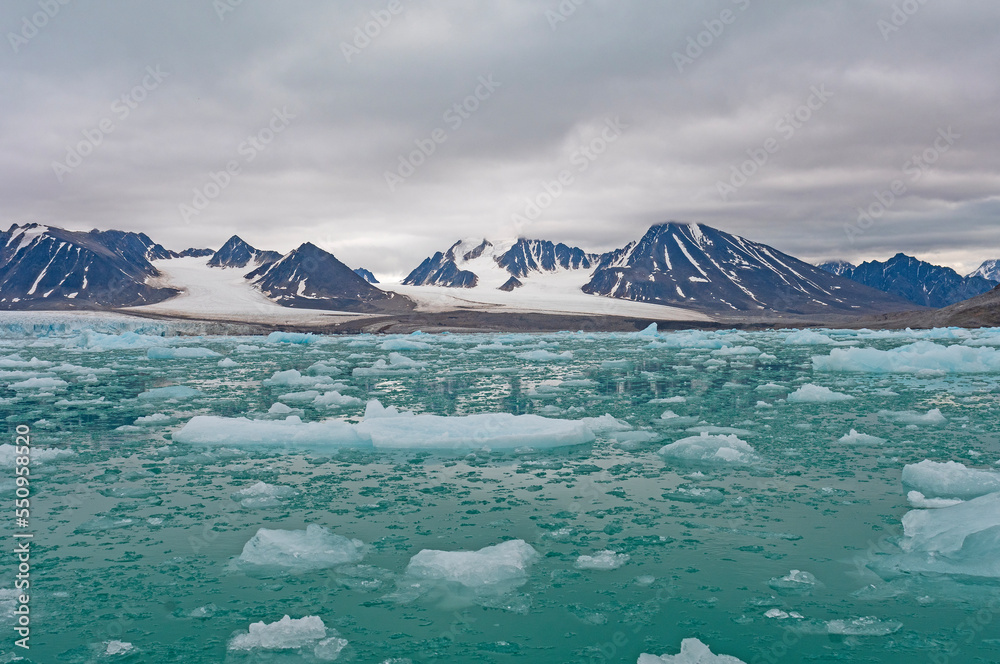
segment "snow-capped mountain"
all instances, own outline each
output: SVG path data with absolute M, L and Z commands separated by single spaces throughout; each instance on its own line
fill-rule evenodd
M 898 310 L 910 306 L 904 300 L 834 275 L 770 247 L 700 224 L 684 224 L 671 222 L 652 226 L 639 241 L 603 255 L 590 281 L 583 288 L 584 292 L 633 300 L 722 312 L 775 311 L 806 314 L 831 313 L 855 314 L 860 312 Z
M 951 268 L 939 266 L 899 253 L 886 261 L 867 261 L 842 275 L 857 282 L 898 296 L 918 305 L 938 308 L 948 306 L 992 290 L 996 283 L 981 276 L 964 277 Z
M 968 278 L 977 277 L 981 277 L 1000 284 L 1000 259 L 986 260 L 981 266 L 967 276 Z
M 833 260 L 816 265 L 818 268 L 825 271 L 838 276 L 842 276 L 856 267 L 855 265 L 847 261 L 841 260 Z
M 154 242 L 144 234 L 118 231 L 101 231 L 79 232 L 32 224 L 21 226 L 14 224 L 5 232 L 0 232 L 0 309 L 39 309 L 119 307 L 155 303 L 176 295 L 177 290 L 148 286 L 146 280 L 159 274 L 149 261 L 171 257 L 172 253 Z
M 378 289 L 331 254 L 307 242 L 273 262 L 267 263 L 246 275 L 247 279 L 267 297 L 277 303 L 289 307 L 359 312 L 383 312 L 389 310 L 406 310 L 412 308 L 412 303 L 403 296 Z
M 514 241 L 502 242 L 495 244 L 487 240 L 464 240 L 457 242 L 445 252 L 438 252 L 426 259 L 406 277 L 402 284 L 419 286 L 430 285 L 457 288 L 473 288 L 480 285 L 481 277 L 501 270 L 505 273 L 502 284 L 490 284 L 494 288 L 509 291 L 522 285 L 519 279 L 535 273 L 550 273 L 569 270 L 590 270 L 599 260 L 599 255 L 585 252 L 579 248 L 542 240 L 531 240 L 522 238 Z
M 372 272 L 364 268 L 357 268 L 353 270 L 356 274 L 364 279 L 371 284 L 378 284 L 379 282 Z
M 247 243 L 238 236 L 234 234 L 219 250 L 214 253 L 208 263 L 211 267 L 223 267 L 244 268 L 248 266 L 258 267 L 277 260 L 282 257 L 280 253 L 273 251 L 258 250 Z

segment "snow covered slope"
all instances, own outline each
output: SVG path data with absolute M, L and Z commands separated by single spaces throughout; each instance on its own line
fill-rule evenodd
M 136 307 L 135 311 L 192 318 L 269 323 L 311 323 L 334 322 L 362 317 L 354 313 L 284 307 L 270 300 L 247 280 L 243 269 L 220 268 L 209 267 L 205 257 L 189 257 L 158 261 L 154 264 L 161 274 L 153 283 L 181 290 L 181 294 L 169 300 L 146 306 Z
M 639 241 L 603 256 L 591 280 L 584 287 L 585 292 L 632 300 L 722 312 L 784 312 L 800 314 L 851 314 L 902 310 L 913 306 L 901 298 L 856 283 L 829 273 L 770 247 L 700 224 L 671 223 L 653 225 Z
M 976 277 L 981 277 L 1000 284 L 1000 259 L 995 259 L 993 260 L 987 260 L 976 270 L 968 275 L 969 278 Z

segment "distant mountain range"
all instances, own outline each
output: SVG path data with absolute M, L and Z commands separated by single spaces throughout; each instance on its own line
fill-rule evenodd
M 981 277 L 995 282 L 1000 283 L 1000 259 L 986 260 L 981 266 L 967 276 L 970 277 Z
M 0 232 L 0 309 L 114 309 L 162 302 L 181 293 L 156 267 L 168 268 L 170 259 L 205 259 L 205 268 L 240 270 L 247 284 L 274 302 L 287 307 L 373 313 L 410 311 L 415 305 L 413 299 L 438 287 L 498 293 L 485 301 L 508 297 L 515 303 L 521 291 L 568 288 L 573 292 L 689 309 L 707 313 L 768 315 L 777 313 L 850 315 L 895 312 L 919 306 L 941 306 L 988 291 L 995 284 L 985 275 L 995 275 L 998 261 L 989 262 L 968 277 L 899 254 L 885 263 L 870 262 L 857 267 L 842 261 L 815 267 L 775 249 L 704 225 L 671 222 L 652 226 L 642 238 L 602 254 L 551 241 L 521 238 L 509 241 L 463 240 L 421 262 L 398 286 L 381 287 L 370 270 L 347 267 L 333 255 L 308 242 L 286 254 L 258 249 L 234 235 L 218 250 L 192 248 L 173 253 L 141 233 L 106 231 L 79 232 L 30 224 Z
M 701 224 L 666 223 L 653 226 L 640 240 L 604 254 L 589 253 L 579 248 L 545 241 L 521 239 L 508 243 L 461 241 L 426 259 L 404 279 L 404 285 L 427 285 L 460 288 L 480 288 L 483 275 L 499 269 L 507 281 L 492 286 L 508 292 L 523 286 L 523 280 L 537 274 L 580 271 L 587 275 L 581 288 L 585 293 L 712 312 L 778 312 L 816 314 L 894 311 L 909 307 L 903 299 L 842 279 L 767 246 L 755 243 Z
M 899 296 L 916 305 L 935 308 L 946 307 L 990 291 L 997 285 L 997 280 L 992 280 L 984 275 L 995 273 L 997 261 L 989 261 L 971 275 L 964 277 L 951 268 L 939 266 L 899 253 L 885 262 L 871 261 L 855 266 L 844 261 L 835 261 L 820 265 L 822 269 L 871 287 Z

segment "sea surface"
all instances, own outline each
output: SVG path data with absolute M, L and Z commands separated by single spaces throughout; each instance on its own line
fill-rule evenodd
M 168 324 L 0 326 L 0 408 L 8 427 L 0 452 L 0 493 L 8 505 L 0 567 L 0 662 L 262 662 L 483 663 L 636 662 L 641 654 L 676 655 L 687 638 L 746 662 L 1000 662 L 1000 527 L 995 508 L 983 495 L 1000 470 L 1000 330 L 685 332 L 368 336 L 273 335 L 269 337 L 171 336 Z M 30 651 L 17 647 L 14 534 L 31 532 Z M 30 525 L 15 525 L 15 427 L 31 429 Z M 910 511 L 933 513 L 962 530 L 956 546 L 932 528 L 903 530 L 902 519 Z M 924 481 L 903 485 L 904 466 L 927 461 Z

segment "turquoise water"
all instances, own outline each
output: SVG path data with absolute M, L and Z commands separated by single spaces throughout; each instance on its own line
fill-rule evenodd
M 162 337 L 130 333 L 109 335 L 63 327 L 8 331 L 0 341 L 0 382 L 17 387 L 0 393 L 10 444 L 19 423 L 33 431 L 31 651 L 14 648 L 14 554 L 0 558 L 1 662 L 18 655 L 34 662 L 254 662 L 277 661 L 437 662 L 635 662 L 640 653 L 675 654 L 689 636 L 747 662 L 1000 662 L 1000 589 L 995 578 L 886 572 L 900 552 L 901 518 L 911 509 L 900 477 L 904 466 L 927 459 L 995 470 L 1000 456 L 1000 371 L 990 364 L 1000 345 L 999 331 L 740 333 L 489 335 L 413 335 L 406 337 Z M 239 420 L 228 420 L 235 439 L 208 446 L 170 440 L 192 417 L 360 421 L 371 398 L 402 410 L 457 417 L 477 413 L 535 414 L 566 421 L 612 415 L 617 425 L 590 424 L 595 442 L 552 449 L 380 449 L 303 444 L 241 445 Z M 419 550 L 475 551 L 509 540 L 523 540 L 539 554 L 515 580 L 483 590 L 446 582 L 417 583 L 406 567 Z M 363 560 L 315 569 L 247 566 L 237 559 L 258 529 L 301 530 L 311 523 L 365 544 Z M 228 646 L 254 622 L 275 623 L 284 616 L 321 618 L 328 636 L 347 640 L 336 655 L 305 645 L 237 650 Z M 736 437 L 754 449 L 749 463 L 686 462 L 657 454 L 662 446 L 703 433 Z M 857 348 L 888 350 L 924 343 L 919 365 L 887 355 L 851 356 L 839 366 L 811 359 Z M 840 401 L 794 402 L 786 397 L 808 383 L 852 398 Z M 232 495 L 260 482 L 287 489 L 278 497 L 242 504 Z M 609 550 L 620 556 L 604 569 L 579 568 L 578 559 Z M 5 500 L 15 500 L 11 454 L 0 483 Z M 810 572 L 817 584 L 781 584 L 792 569 Z M 302 374 L 296 386 L 263 382 L 293 368 Z M 838 443 L 851 429 L 883 440 L 859 444 Z M 961 347 L 968 355 L 940 356 L 928 345 Z M 341 395 L 319 405 L 312 392 Z M 9 519 L 2 535 L 10 543 L 15 528 Z

